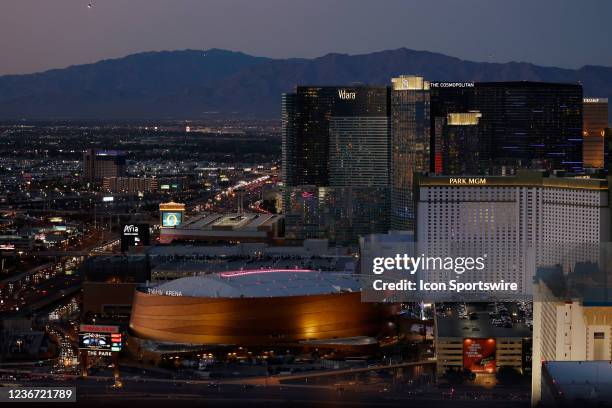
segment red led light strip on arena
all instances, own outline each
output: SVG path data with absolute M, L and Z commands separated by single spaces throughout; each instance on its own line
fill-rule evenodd
M 280 273 L 284 272 L 293 273 L 300 273 L 315 272 L 314 270 L 304 269 L 261 269 L 259 270 L 246 270 L 226 272 L 220 273 L 219 276 L 224 277 L 233 277 L 251 275 L 257 274 L 272 273 Z

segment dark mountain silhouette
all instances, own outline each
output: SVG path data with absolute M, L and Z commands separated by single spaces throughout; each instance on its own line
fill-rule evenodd
M 315 59 L 274 59 L 250 56 L 242 53 L 215 49 L 204 51 L 189 50 L 139 53 L 122 58 L 25 75 L 8 75 L 0 77 L 0 119 L 126 119 L 149 118 L 202 118 L 212 114 L 269 118 L 279 118 L 281 92 L 289 92 L 298 84 L 332 85 L 358 82 L 366 84 L 388 84 L 391 77 L 401 74 L 420 74 L 433 81 L 499 81 L 520 80 L 583 83 L 585 96 L 612 98 L 612 67 L 585 66 L 577 70 L 538 66 L 528 63 L 490 63 L 466 61 L 440 54 L 403 48 L 360 55 L 330 54 Z

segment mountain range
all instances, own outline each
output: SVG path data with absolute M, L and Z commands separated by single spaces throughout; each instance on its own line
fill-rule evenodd
M 585 97 L 612 97 L 612 67 L 584 66 L 576 70 L 541 66 L 523 62 L 493 63 L 467 61 L 437 53 L 402 48 L 357 55 L 331 54 L 311 59 L 300 58 L 276 59 L 253 56 L 238 52 L 217 49 L 168 51 L 138 53 L 121 58 L 104 60 L 91 64 L 79 65 L 32 74 L 0 76 L 0 119 L 134 119 L 145 118 L 168 119 L 200 119 L 210 117 L 278 118 L 280 114 L 280 93 L 291 91 L 297 84 L 336 85 L 359 83 L 376 85 L 389 84 L 391 77 L 403 74 L 419 74 L 432 81 L 512 81 L 517 80 L 583 83 Z

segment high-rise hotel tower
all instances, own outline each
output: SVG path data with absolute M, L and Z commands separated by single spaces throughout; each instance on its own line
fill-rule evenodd
M 298 86 L 295 93 L 282 95 L 283 144 L 282 148 L 284 197 L 287 237 L 296 239 L 324 237 L 339 243 L 355 243 L 360 235 L 387 231 L 389 222 L 390 144 L 389 117 L 389 88 L 357 85 L 341 87 L 331 86 Z
M 478 175 L 514 175 L 518 169 L 563 170 L 572 173 L 581 173 L 583 168 L 582 151 L 583 146 L 582 129 L 582 86 L 578 84 L 517 81 L 513 82 L 431 82 L 432 158 L 431 170 L 440 175 L 460 175 L 456 174 L 444 174 L 444 147 L 439 143 L 440 119 L 452 113 L 479 112 L 478 131 L 479 137 L 477 150 L 473 152 L 464 151 L 462 156 L 472 158 L 473 153 L 478 156 Z M 450 165 L 445 168 L 453 168 L 457 166 Z
M 391 80 L 391 164 L 390 172 L 391 178 L 391 230 L 414 230 L 415 220 L 415 214 L 413 192 L 413 183 L 414 175 L 428 172 L 430 165 L 430 99 L 429 82 L 418 76 L 400 76 Z

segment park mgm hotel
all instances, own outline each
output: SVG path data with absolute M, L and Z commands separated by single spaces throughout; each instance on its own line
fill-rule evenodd
M 515 176 L 471 177 L 457 177 L 421 176 L 415 181 L 417 209 L 417 238 L 420 251 L 431 254 L 437 251 L 464 251 L 468 253 L 489 253 L 486 280 L 520 281 L 522 291 L 529 299 L 533 294 L 533 279 L 537 266 L 560 265 L 567 274 L 578 262 L 598 262 L 600 243 L 610 241 L 609 179 L 594 179 L 579 177 L 557 177 L 534 171 L 519 171 Z M 492 341 L 495 345 L 494 352 L 496 369 L 509 366 L 521 371 L 527 370 L 526 357 L 531 354 L 531 333 L 508 329 L 502 334 L 498 328 L 492 328 L 491 333 L 466 331 L 450 327 L 437 333 L 436 344 L 439 376 L 449 369 L 458 369 L 465 366 L 464 346 L 466 342 L 482 340 Z M 449 241 L 461 243 L 459 247 L 449 247 Z M 539 309 L 534 306 L 534 321 L 542 318 L 535 313 Z M 533 338 L 541 338 L 534 325 Z M 607 337 L 612 332 L 609 326 Z M 612 353 L 606 353 L 608 360 Z
M 417 176 L 415 183 L 415 197 L 417 209 L 416 235 L 420 253 L 449 256 L 480 256 L 487 253 L 486 276 L 481 271 L 465 272 L 464 279 L 495 281 L 518 282 L 519 292 L 528 297 L 532 296 L 533 280 L 536 266 L 562 265 L 565 272 L 571 270 L 577 262 L 598 262 L 599 243 L 610 241 L 609 179 L 595 179 L 580 177 L 559 177 L 538 171 L 521 170 L 512 176 Z M 452 279 L 441 274 L 435 274 L 441 280 Z

